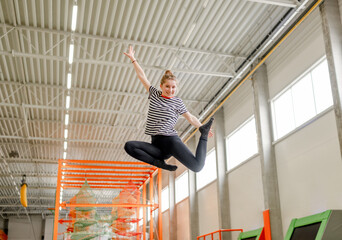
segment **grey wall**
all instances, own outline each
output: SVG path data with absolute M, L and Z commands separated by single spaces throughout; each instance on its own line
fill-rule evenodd
M 39 215 L 31 215 L 31 223 L 27 217 L 20 218 L 14 217 L 9 217 L 8 234 L 8 239 L 11 240 L 41 240 L 43 234 L 42 230 L 43 226 L 43 221 L 41 216 Z
M 205 187 L 199 190 L 198 193 L 198 200 L 199 222 L 199 234 L 202 235 L 218 230 L 219 226 L 218 218 L 217 193 L 217 187 L 216 180 Z

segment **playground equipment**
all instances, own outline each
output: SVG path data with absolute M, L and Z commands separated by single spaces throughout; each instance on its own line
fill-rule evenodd
M 327 210 L 327 211 L 309 216 L 301 218 L 294 218 L 291 222 L 284 240 L 295 240 L 304 239 L 309 240 L 313 239 L 328 240 L 341 239 L 342 233 L 342 210 Z
M 154 234 L 158 233 L 159 239 L 162 239 L 162 233 L 161 194 L 161 170 L 141 162 L 96 161 L 86 160 L 68 160 L 60 159 L 58 165 L 57 183 L 55 207 L 55 215 L 53 239 L 57 240 L 59 223 L 67 223 L 67 239 L 95 239 L 102 234 L 107 233 L 109 228 L 111 231 L 110 239 L 129 239 L 146 240 L 146 208 L 149 208 L 150 219 L 149 222 L 149 235 L 150 239 L 154 239 Z M 121 192 L 113 198 L 112 203 L 99 204 L 92 191 L 98 189 L 112 189 Z M 68 201 L 61 202 L 61 191 L 80 188 L 80 191 L 72 198 Z M 60 208 L 69 209 L 69 220 L 59 219 L 59 212 Z M 111 215 L 98 215 L 96 211 L 98 207 L 103 208 L 111 208 Z M 155 230 L 154 223 L 153 212 L 158 210 L 158 226 Z M 157 195 L 154 197 L 154 183 L 153 179 L 156 179 L 157 185 Z M 149 203 L 147 203 L 146 193 L 147 183 L 149 186 Z M 139 216 L 139 208 L 143 208 L 143 216 Z M 140 221 L 142 221 L 142 226 L 138 226 Z
M 264 211 L 263 214 L 264 227 L 254 230 L 240 233 L 238 240 L 272 240 L 271 234 L 270 217 L 269 213 L 269 209 L 268 209 Z

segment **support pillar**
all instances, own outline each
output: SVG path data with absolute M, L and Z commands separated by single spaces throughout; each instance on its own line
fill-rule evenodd
M 322 19 L 323 35 L 325 43 L 325 48 L 328 65 L 333 97 L 335 115 L 340 147 L 341 156 L 342 158 L 342 33 L 341 14 L 339 8 L 338 0 L 325 0 L 320 6 L 321 17 Z
M 196 173 L 192 171 L 189 171 L 189 199 L 190 229 L 190 239 L 196 239 L 199 234 L 199 226 L 198 197 L 196 189 Z M 195 152 L 197 144 L 197 141 L 195 135 L 194 137 L 190 139 L 187 143 L 189 148 L 192 152 Z
M 261 165 L 264 201 L 265 208 L 270 210 L 270 220 L 272 232 L 272 239 L 283 239 L 283 234 L 281 213 L 279 192 L 277 172 L 274 148 L 272 144 L 272 131 L 271 110 L 268 102 L 269 96 L 267 73 L 265 64 L 262 64 L 255 73 L 253 80 L 253 85 L 255 104 L 255 119 L 258 139 L 258 143 Z
M 224 116 L 223 107 L 215 113 L 214 132 L 215 130 L 215 144 L 217 164 L 217 189 L 218 209 L 219 225 L 219 229 L 231 229 L 230 217 L 229 200 L 228 178 L 226 173 L 227 169 L 226 152 L 225 137 Z M 222 232 L 223 239 L 231 239 L 231 232 Z
M 169 172 L 169 196 L 170 204 L 169 208 L 170 214 L 169 233 L 169 240 L 177 240 L 177 213 L 176 209 L 175 192 L 175 171 L 171 171 L 173 172 Z M 174 160 L 170 160 L 169 164 L 174 164 Z

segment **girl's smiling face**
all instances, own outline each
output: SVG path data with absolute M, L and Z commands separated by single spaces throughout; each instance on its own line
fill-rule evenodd
M 176 80 L 172 79 L 166 79 L 164 83 L 160 85 L 160 87 L 162 91 L 162 95 L 166 97 L 171 98 L 175 96 L 176 91 L 177 87 L 177 83 Z

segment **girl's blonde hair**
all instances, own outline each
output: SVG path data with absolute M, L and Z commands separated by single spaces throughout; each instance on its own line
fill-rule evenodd
M 171 70 L 166 70 L 160 82 L 161 86 L 162 85 L 164 84 L 166 80 L 173 80 L 177 81 L 176 76 L 172 74 L 174 73 L 171 72 Z

